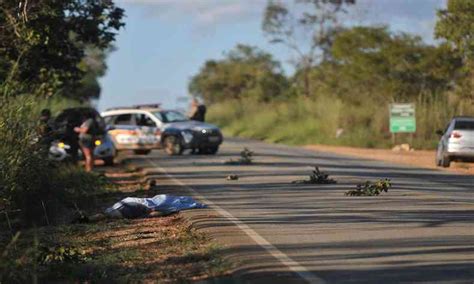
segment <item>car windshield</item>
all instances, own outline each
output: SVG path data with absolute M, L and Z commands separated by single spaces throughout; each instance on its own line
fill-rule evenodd
M 190 120 L 188 118 L 181 113 L 176 111 L 161 111 L 159 112 L 154 113 L 156 117 L 160 119 L 162 122 L 167 123 L 178 122 Z
M 454 129 L 457 130 L 474 130 L 474 120 L 458 120 L 460 121 L 456 121 L 455 124 Z

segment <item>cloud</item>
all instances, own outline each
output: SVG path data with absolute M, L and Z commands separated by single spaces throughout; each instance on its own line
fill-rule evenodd
M 358 12 L 363 11 L 363 19 L 359 19 L 360 24 L 382 24 L 390 26 L 392 30 L 398 32 L 402 31 L 419 35 L 427 41 L 433 41 L 433 32 L 436 21 L 436 11 L 446 6 L 446 0 L 421 0 L 417 1 L 411 0 L 358 0 L 357 8 Z
M 260 21 L 268 0 L 116 0 L 119 4 L 123 3 L 129 7 L 140 7 L 146 17 L 157 18 L 163 21 L 173 23 L 185 21 L 191 21 L 194 33 L 201 34 L 213 33 L 218 26 L 229 23 L 243 23 L 250 20 Z M 436 20 L 436 9 L 446 6 L 446 0 L 357 0 L 355 7 L 350 9 L 350 13 L 347 17 L 347 22 L 351 24 L 366 25 L 389 25 L 392 30 L 397 32 L 401 31 L 419 35 L 428 41 L 433 41 L 433 30 Z M 283 2 L 294 3 L 293 0 L 282 0 Z
M 178 21 L 183 19 L 183 17 L 187 17 L 197 25 L 201 26 L 211 26 L 235 20 L 240 21 L 256 17 L 260 17 L 266 4 L 265 0 L 248 1 L 234 0 L 119 0 L 116 2 L 143 8 L 146 16 L 151 17 L 158 17 L 163 20 L 172 21 Z

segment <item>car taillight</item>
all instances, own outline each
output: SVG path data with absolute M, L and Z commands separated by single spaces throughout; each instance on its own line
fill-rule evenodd
M 451 136 L 449 137 L 454 138 L 460 138 L 463 136 L 458 132 L 452 132 Z

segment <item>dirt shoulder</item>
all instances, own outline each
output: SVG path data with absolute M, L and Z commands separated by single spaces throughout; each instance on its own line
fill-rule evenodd
M 87 283 L 100 283 L 104 282 L 121 283 L 177 283 L 223 279 L 229 279 L 230 263 L 223 259 L 220 246 L 213 242 L 208 235 L 193 228 L 190 221 L 181 212 L 168 216 L 132 219 L 108 219 L 97 221 L 82 220 L 78 223 L 65 222 L 64 224 L 40 227 L 35 229 L 23 229 L 16 240 L 8 246 L 11 239 L 10 232 L 0 232 L 0 283 L 22 282 Z M 119 166 L 115 168 L 96 168 L 101 172 L 116 186 L 115 190 L 103 195 L 89 208 L 79 208 L 87 217 L 100 212 L 107 207 L 127 196 L 142 197 L 149 197 L 162 193 L 157 185 L 153 184 L 139 171 Z M 2 257 L 11 261 L 11 263 L 2 263 Z
M 452 163 L 450 168 L 444 168 L 436 167 L 435 162 L 435 151 L 420 150 L 410 151 L 394 151 L 387 149 L 374 149 L 338 146 L 318 145 L 306 145 L 304 148 L 316 151 L 327 152 L 356 157 L 382 161 L 431 169 L 439 169 L 447 171 L 465 174 L 474 174 L 474 164 L 462 163 Z

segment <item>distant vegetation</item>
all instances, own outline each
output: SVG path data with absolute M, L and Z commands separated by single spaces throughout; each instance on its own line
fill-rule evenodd
M 240 44 L 220 60 L 209 60 L 192 79 L 189 86 L 190 94 L 203 98 L 209 105 L 209 119 L 224 128 L 226 134 L 293 144 L 305 144 L 316 143 L 370 147 L 388 147 L 391 143 L 388 121 L 388 104 L 395 102 L 410 102 L 416 104 L 417 120 L 417 131 L 413 139 L 413 147 L 418 148 L 433 148 L 438 138 L 434 131 L 443 128 L 453 115 L 474 115 L 474 31 L 471 27 L 474 23 L 474 2 L 467 0 L 449 0 L 446 9 L 438 11 L 435 35 L 438 41 L 436 45 L 427 44 L 419 37 L 404 33 L 392 33 L 388 27 L 374 26 L 344 27 L 341 23 L 348 6 L 357 5 L 354 1 L 330 1 L 296 1 L 294 6 L 304 5 L 305 14 L 298 15 L 304 6 L 297 7 L 294 11 L 279 2 L 269 1 L 263 22 L 263 29 L 273 43 L 288 46 L 296 59 L 294 63 L 296 71 L 292 76 L 285 76 L 278 60 L 259 48 Z M 308 31 L 306 35 L 311 35 L 309 43 L 298 47 L 298 29 Z M 400 137 L 400 141 L 408 139 L 407 135 Z

